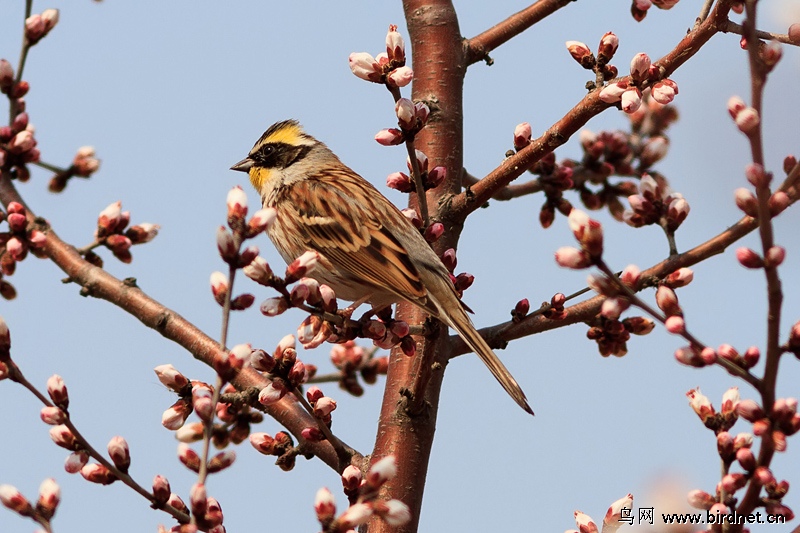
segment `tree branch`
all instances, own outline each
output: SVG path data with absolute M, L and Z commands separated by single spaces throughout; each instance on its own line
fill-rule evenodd
M 545 155 L 563 144 L 592 118 L 611 106 L 599 100 L 600 87 L 587 95 L 561 119 L 552 126 L 540 137 L 514 155 L 504 160 L 502 164 L 468 190 L 452 198 L 445 218 L 454 222 L 463 222 L 469 214 L 483 205 L 499 190 L 521 175 Z M 687 34 L 673 50 L 653 64 L 659 68 L 662 79 L 668 76 L 698 52 L 702 46 L 718 32 L 727 26 L 727 14 L 730 8 L 730 1 L 721 1 L 715 7 L 711 14 L 698 28 Z
M 526 30 L 535 24 L 573 1 L 574 0 L 540 0 L 478 35 L 466 41 L 465 46 L 465 56 L 468 65 L 481 61 L 486 61 L 490 66 L 493 62 L 489 57 L 490 52 Z

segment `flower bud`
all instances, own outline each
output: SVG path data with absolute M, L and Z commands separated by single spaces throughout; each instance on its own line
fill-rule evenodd
M 531 125 L 527 122 L 519 123 L 515 128 L 513 138 L 513 142 L 515 150 L 520 150 L 530 144 L 532 136 L 532 130 Z
M 397 25 L 390 25 L 386 38 L 386 51 L 389 61 L 393 61 L 400 64 L 405 64 L 405 47 L 403 39 L 399 32 L 397 32 Z
M 5 484 L 0 486 L 0 502 L 9 509 L 23 516 L 33 516 L 33 508 L 28 500 L 14 487 L 10 485 Z
M 160 382 L 167 387 L 176 392 L 180 392 L 190 381 L 171 364 L 158 365 L 154 370 Z
M 179 460 L 189 469 L 195 472 L 199 472 L 201 461 L 200 456 L 185 443 L 180 443 L 177 448 Z
M 764 268 L 764 260 L 754 251 L 745 247 L 741 247 L 736 250 L 737 261 L 738 260 L 742 266 L 752 269 L 760 268 Z
M 631 61 L 630 68 L 631 76 L 635 82 L 640 82 L 646 79 L 651 65 L 651 61 L 648 55 L 644 53 L 637 53 Z
M 109 456 L 120 471 L 127 472 L 131 461 L 128 444 L 124 438 L 120 436 L 115 436 L 108 442 L 108 450 Z
M 286 284 L 291 283 L 305 276 L 316 268 L 320 257 L 319 253 L 311 251 L 306 251 L 299 257 L 292 262 L 287 268 L 285 276 Z
M 374 57 L 367 53 L 351 53 L 349 57 L 349 66 L 354 75 L 364 80 L 379 83 L 382 75 L 382 69 Z
M 321 488 L 316 493 L 314 505 L 317 517 L 321 524 L 325 525 L 330 523 L 334 519 L 336 512 L 335 500 L 331 492 L 326 488 Z
M 48 393 L 54 404 L 64 410 L 67 410 L 69 403 L 67 388 L 62 377 L 58 375 L 52 375 L 47 382 L 47 387 Z
M 380 144 L 384 146 L 392 146 L 402 144 L 405 139 L 403 132 L 395 128 L 387 128 L 379 131 L 375 136 L 375 140 Z
M 103 485 L 109 485 L 118 479 L 108 468 L 100 464 L 95 463 L 93 464 L 87 464 L 80 470 L 81 476 L 88 481 L 91 482 Z
M 586 44 L 578 41 L 567 41 L 565 44 L 570 54 L 576 62 L 578 62 L 584 69 L 592 69 L 596 63 L 593 54 Z
M 606 32 L 601 38 L 598 48 L 598 60 L 603 63 L 607 63 L 615 54 L 619 45 L 619 38 L 612 32 Z
M 39 496 L 36 507 L 37 514 L 48 520 L 52 518 L 55 513 L 56 509 L 60 502 L 60 488 L 53 478 L 47 478 L 41 484 L 39 490 Z
M 366 475 L 366 484 L 373 489 L 377 489 L 387 481 L 392 479 L 396 476 L 397 470 L 396 458 L 392 455 L 389 455 L 373 463 Z
M 386 81 L 387 85 L 394 87 L 404 87 L 413 81 L 413 71 L 410 67 L 404 66 L 391 71 L 387 76 Z

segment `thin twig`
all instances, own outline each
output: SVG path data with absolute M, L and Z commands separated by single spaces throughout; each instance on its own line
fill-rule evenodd
M 786 44 L 796 46 L 800 46 L 800 43 L 792 41 L 787 34 L 774 33 L 760 30 L 755 30 L 754 34 L 757 38 L 767 40 L 774 40 Z M 727 33 L 733 33 L 745 36 L 745 31 L 743 26 L 732 21 L 728 21 L 724 28 L 720 31 Z

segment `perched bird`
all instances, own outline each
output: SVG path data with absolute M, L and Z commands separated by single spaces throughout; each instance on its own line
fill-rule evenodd
M 479 356 L 510 396 L 526 411 L 533 414 L 519 385 L 474 327 L 457 295 L 448 271 L 420 233 L 400 211 L 374 187 L 342 162 L 326 145 L 304 132 L 298 122 L 289 119 L 272 125 L 255 144 L 247 157 L 230 168 L 247 173 L 252 184 L 262 197 L 263 206 L 277 209 L 277 217 L 267 233 L 284 260 L 289 263 L 308 250 L 320 253 L 320 265 L 309 275 L 332 288 L 338 297 L 348 301 L 368 302 L 376 309 L 404 300 L 417 306 L 454 329 Z

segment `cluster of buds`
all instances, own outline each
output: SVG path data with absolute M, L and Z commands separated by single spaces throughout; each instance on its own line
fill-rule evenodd
M 225 448 L 230 444 L 239 444 L 248 438 L 252 424 L 263 422 L 263 414 L 251 408 L 242 402 L 228 403 L 221 400 L 216 405 L 216 415 L 221 423 L 213 425 L 211 436 L 213 445 L 219 449 Z M 176 430 L 175 436 L 178 441 L 188 443 L 196 442 L 204 439 L 204 426 L 202 422 L 192 422 L 182 426 Z M 228 383 L 223 390 L 223 394 L 237 394 L 236 389 Z
M 687 392 L 686 395 L 692 408 L 706 427 L 718 434 L 722 432 L 727 432 L 736 422 L 741 412 L 739 408 L 741 404 L 738 387 L 732 387 L 723 394 L 722 400 L 722 404 L 720 412 L 716 412 L 711 402 L 706 396 L 701 393 L 699 388 L 693 389 Z
M 542 227 L 547 228 L 553 223 L 557 210 L 567 217 L 574 206 L 563 196 L 564 192 L 570 189 L 576 188 L 573 179 L 574 172 L 572 162 L 568 161 L 557 163 L 554 152 L 550 152 L 545 155 L 530 168 L 529 172 L 538 176 L 538 181 L 546 198 L 545 202 L 540 211 L 539 220 Z M 519 141 L 515 134 L 515 143 Z
M 246 269 L 252 265 L 252 269 L 268 279 L 272 274 L 267 263 L 261 259 L 254 265 L 258 258 L 259 248 L 253 245 L 242 250 L 242 246 L 245 240 L 254 238 L 269 228 L 278 214 L 274 208 L 265 208 L 257 211 L 249 221 L 246 218 L 248 212 L 246 195 L 240 187 L 236 186 L 230 191 L 227 197 L 227 219 L 228 229 L 221 225 L 217 232 L 217 247 L 222 258 L 232 269 Z M 249 308 L 255 300 L 255 295 L 245 293 L 232 298 L 229 292 L 230 283 L 227 276 L 220 272 L 214 272 L 210 277 L 212 293 L 218 304 L 224 307 L 228 301 L 230 310 L 243 310 Z
M 130 221 L 130 211 L 121 212 L 121 200 L 106 207 L 98 216 L 97 228 L 94 235 L 96 245 L 102 245 L 109 249 L 115 257 L 124 263 L 132 262 L 131 246 L 147 243 L 157 236 L 160 226 L 148 223 L 138 224 L 127 228 Z M 90 250 L 84 256 L 86 260 L 101 267 L 103 261 Z
M 46 9 L 40 14 L 36 14 L 32 15 L 25 20 L 25 35 L 27 46 L 33 46 L 43 38 L 55 27 L 59 19 L 59 11 L 56 9 Z
M 276 316 L 281 314 L 291 307 L 300 307 L 306 305 L 317 308 L 321 312 L 335 313 L 337 309 L 336 295 L 329 286 L 319 283 L 312 278 L 305 277 L 317 267 L 320 257 L 317 252 L 306 251 L 287 267 L 283 278 L 275 275 L 267 261 L 259 256 L 255 257 L 243 270 L 246 276 L 255 281 L 261 285 L 274 288 L 283 294 L 278 297 L 269 298 L 261 303 L 260 312 L 266 316 Z M 298 282 L 291 290 L 287 290 L 287 285 Z M 227 284 L 225 284 L 222 290 L 227 290 Z
M 678 193 L 671 192 L 664 178 L 658 175 L 654 177 L 649 174 L 644 174 L 641 179 L 639 185 L 639 193 L 628 196 L 628 200 L 631 208 L 623 213 L 623 220 L 632 227 L 641 227 L 646 225 L 657 224 L 661 226 L 667 231 L 671 233 L 675 231 L 687 217 L 690 210 L 690 204 Z
M 40 152 L 37 146 L 37 141 L 34 135 L 35 131 L 33 125 L 29 123 L 29 118 L 27 112 L 19 111 L 10 126 L 0 127 L 0 166 L 11 171 L 11 176 L 24 183 L 30 179 L 30 172 L 26 164 L 40 161 Z M 18 98 L 17 102 L 23 103 L 17 107 L 24 107 L 24 101 Z
M 603 249 L 603 232 L 601 223 L 592 219 L 584 212 L 578 209 L 572 209 L 568 217 L 569 226 L 580 245 L 580 249 L 572 247 L 563 247 L 558 249 L 555 254 L 556 261 L 560 266 L 575 269 L 581 269 L 589 267 L 601 258 Z
M 9 62 L 5 59 L 0 59 L 0 92 L 7 95 L 11 101 L 17 113 L 24 113 L 25 105 L 23 98 L 29 90 L 29 82 L 22 80 L 16 81 L 13 68 Z M 0 133 L 6 133 L 6 127 L 0 128 Z M 11 129 L 7 129 L 7 133 L 11 134 Z M 5 137 L 10 137 L 10 135 L 2 135 Z
M 318 491 L 315 500 L 315 511 L 324 533 L 345 533 L 364 524 L 373 516 L 378 516 L 390 526 L 402 526 L 411 519 L 410 509 L 403 502 L 394 499 L 384 500 L 377 499 L 378 491 L 382 485 L 396 476 L 397 466 L 393 456 L 387 456 L 373 464 L 365 475 L 354 465 L 346 467 L 342 474 L 343 489 L 349 500 L 350 506 L 337 517 L 334 495 L 325 487 Z
M 660 9 L 665 10 L 669 10 L 677 4 L 679 0 L 632 0 L 631 13 L 633 17 L 637 22 L 641 22 L 645 18 L 650 7 L 655 6 Z
M 311 386 L 306 392 L 306 397 L 313 410 L 313 415 L 328 427 L 331 427 L 332 421 L 331 415 L 332 411 L 336 409 L 337 405 L 336 401 L 332 398 L 324 395 L 321 389 L 315 386 Z M 324 437 L 317 428 L 307 428 L 302 432 L 303 437 L 309 440 L 324 440 Z
M 38 499 L 35 506 L 15 487 L 5 484 L 0 486 L 0 502 L 7 508 L 23 517 L 30 518 L 50 531 L 50 521 L 53 517 L 60 502 L 60 488 L 54 479 L 48 478 L 40 484 Z
M 619 45 L 619 39 L 613 32 L 608 32 L 602 36 L 599 44 L 596 58 L 587 45 L 578 41 L 566 41 L 566 47 L 571 55 L 584 69 L 594 71 L 597 75 L 605 81 L 610 80 L 616 77 L 618 73 L 618 69 L 614 66 L 608 63 L 613 57 L 616 52 Z
M 416 134 L 426 125 L 430 112 L 429 107 L 423 102 L 414 102 L 405 98 L 400 98 L 396 103 L 395 108 L 399 129 L 395 128 L 384 129 L 376 134 L 375 139 L 379 144 L 386 146 L 394 146 L 413 139 Z
M 727 505 L 733 494 L 751 482 L 764 488 L 767 496 L 762 500 L 769 514 L 783 516 L 790 520 L 793 516 L 792 510 L 782 504 L 782 500 L 789 488 L 788 481 L 777 481 L 768 466 L 759 466 L 757 458 L 751 449 L 754 436 L 763 436 L 771 432 L 772 441 L 776 451 L 785 451 L 786 436 L 800 429 L 800 417 L 797 413 L 797 400 L 793 398 L 776 400 L 770 417 L 752 400 L 740 400 L 738 391 L 735 387 L 728 390 L 723 397 L 721 413 L 715 413 L 710 401 L 696 389 L 687 393 L 693 408 L 706 426 L 716 432 L 718 453 L 726 467 L 736 462 L 742 468 L 742 472 L 727 472 L 718 484 L 715 496 L 701 490 L 694 490 L 688 493 L 688 501 L 693 507 L 725 514 L 729 512 Z M 753 433 L 740 433 L 734 436 L 727 431 L 735 422 L 739 416 L 753 423 Z
M 295 338 L 291 335 L 286 335 L 279 343 L 272 355 L 260 349 L 253 352 L 250 361 L 251 366 L 256 370 L 265 374 L 271 380 L 259 393 L 258 400 L 263 405 L 270 405 L 276 403 L 288 393 L 306 382 L 310 374 L 309 369 L 297 356 Z
M 415 154 L 416 162 L 423 188 L 426 191 L 437 187 L 443 182 L 446 176 L 446 168 L 443 166 L 436 166 L 429 169 L 429 161 L 426 155 L 420 150 L 415 150 Z M 409 175 L 402 172 L 396 172 L 391 174 L 387 178 L 387 186 L 398 191 L 408 193 L 416 191 L 414 181 Z M 412 175 L 414 171 L 411 159 L 407 157 L 407 167 Z
M 368 53 L 364 52 L 350 54 L 349 59 L 350 68 L 354 75 L 364 80 L 376 83 L 384 84 L 391 88 L 403 87 L 409 84 L 413 78 L 413 70 L 405 65 L 406 59 L 404 42 L 395 25 L 390 25 L 386 38 L 386 53 L 381 53 L 374 57 Z
M 0 232 L 0 270 L 0 274 L 10 276 L 16 271 L 16 263 L 25 259 L 29 251 L 38 256 L 43 256 L 41 250 L 47 239 L 45 233 L 29 226 L 27 209 L 17 202 L 10 202 L 4 217 L 9 227 L 8 232 Z M 0 295 L 7 299 L 12 299 L 17 293 L 7 281 L 0 279 Z
M 738 414 L 744 419 L 753 423 L 753 433 L 757 436 L 771 435 L 772 441 L 776 451 L 786 451 L 786 437 L 796 434 L 800 428 L 800 414 L 797 410 L 798 402 L 796 398 L 779 398 L 774 402 L 772 410 L 769 414 L 753 400 L 744 400 L 738 404 Z
M 635 113 L 642 105 L 643 91 L 650 86 L 650 95 L 653 100 L 662 105 L 670 103 L 678 93 L 678 86 L 672 79 L 662 79 L 658 66 L 652 64 L 648 55 L 644 53 L 637 53 L 632 60 L 630 67 L 630 75 L 616 82 L 610 83 L 603 88 L 599 95 L 600 100 L 609 104 L 618 104 L 623 111 L 628 114 Z
M 743 134 L 750 135 L 756 131 L 760 123 L 760 119 L 758 111 L 754 108 L 746 105 L 744 101 L 736 95 L 729 99 L 727 104 L 729 113 L 736 125 Z
M 409 326 L 406 322 L 394 319 L 391 307 L 387 307 L 378 311 L 374 319 L 370 318 L 369 314 L 364 316 L 359 322 L 359 329 L 356 336 L 371 339 L 376 347 L 384 349 L 390 349 L 395 346 L 399 345 L 404 354 L 410 357 L 416 353 L 416 342 L 410 335 L 410 330 Z
M 613 532 L 623 525 L 629 522 L 629 517 L 632 516 L 633 504 L 633 495 L 630 493 L 611 504 L 604 517 L 602 525 L 602 531 L 607 532 Z M 597 524 L 592 520 L 590 516 L 577 509 L 574 513 L 574 517 L 578 530 L 568 530 L 564 533 L 597 533 L 599 530 Z
M 631 334 L 640 335 L 645 335 L 651 332 L 655 325 L 651 320 L 644 317 L 630 317 L 623 319 L 609 319 L 600 314 L 593 320 L 587 333 L 587 338 L 597 342 L 600 355 L 606 357 L 612 355 L 619 357 L 627 355 L 627 343 Z
M 56 173 L 51 179 L 48 186 L 49 190 L 55 193 L 62 192 L 65 188 L 69 180 L 74 177 L 87 178 L 99 170 L 100 164 L 100 160 L 96 158 L 96 154 L 95 149 L 91 146 L 84 146 L 79 148 L 71 164 L 68 168 L 61 172 Z
M 278 457 L 276 463 L 283 471 L 291 471 L 295 465 L 296 457 L 299 452 L 294 443 L 290 434 L 280 431 L 273 437 L 265 433 L 253 433 L 249 436 L 249 440 L 252 446 L 259 452 L 265 455 L 270 455 Z
M 364 393 L 364 388 L 360 385 L 358 377 L 359 373 L 366 384 L 375 384 L 378 375 L 385 375 L 388 369 L 388 357 L 374 357 L 374 350 L 368 351 L 351 340 L 342 343 L 336 344 L 331 348 L 330 357 L 331 361 L 340 373 L 338 384 L 340 388 L 357 397 Z

